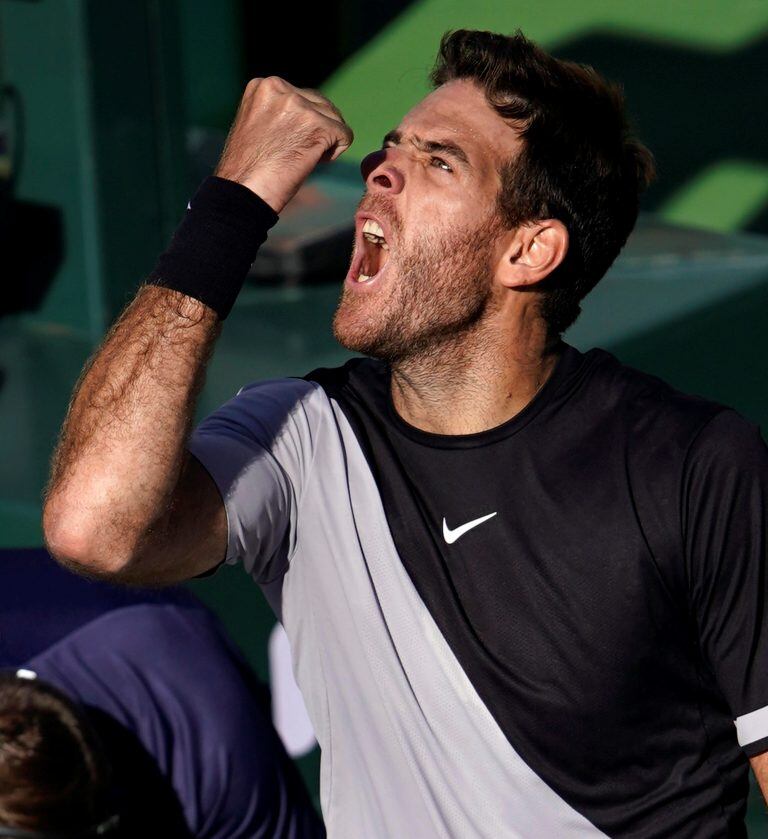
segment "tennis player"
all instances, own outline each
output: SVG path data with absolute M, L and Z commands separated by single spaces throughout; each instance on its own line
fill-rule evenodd
M 361 164 L 366 190 L 355 219 L 355 247 L 333 326 L 341 344 L 364 355 L 337 369 L 248 385 L 190 435 L 191 421 L 207 360 L 251 262 L 282 209 L 319 161 L 336 159 L 352 142 L 352 132 L 328 99 L 273 77 L 249 82 L 217 171 L 196 193 L 173 241 L 80 379 L 56 454 L 43 522 L 51 550 L 67 565 L 127 582 L 168 583 L 206 572 L 221 562 L 240 563 L 265 592 L 290 638 L 298 678 L 322 748 L 321 791 L 324 816 L 331 837 L 743 837 L 749 760 L 768 789 L 768 645 L 766 537 L 767 452 L 757 428 L 727 407 L 681 393 L 598 349 L 581 353 L 560 338 L 580 311 L 580 302 L 615 260 L 636 220 L 639 195 L 654 174 L 651 155 L 630 132 L 620 91 L 589 68 L 555 59 L 523 37 L 460 30 L 443 38 L 432 79 L 434 88 Z

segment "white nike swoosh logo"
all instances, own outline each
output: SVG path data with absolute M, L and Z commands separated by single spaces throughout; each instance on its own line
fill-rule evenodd
M 449 528 L 444 517 L 443 520 L 443 535 L 447 544 L 452 544 L 468 531 L 488 520 L 498 514 L 494 512 L 463 524 L 453 530 Z

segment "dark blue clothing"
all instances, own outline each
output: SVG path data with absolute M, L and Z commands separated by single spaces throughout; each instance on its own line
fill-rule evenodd
M 42 550 L 0 552 L 0 668 L 27 667 L 86 706 L 108 749 L 115 769 L 117 798 L 128 822 L 145 836 L 189 836 L 223 839 L 322 836 L 324 831 L 303 787 L 271 724 L 265 691 L 227 637 L 215 616 L 189 592 L 178 588 L 150 591 L 122 589 L 78 577 L 61 568 Z

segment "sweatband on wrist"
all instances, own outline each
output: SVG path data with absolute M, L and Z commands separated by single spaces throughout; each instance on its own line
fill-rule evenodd
M 278 216 L 270 206 L 251 190 L 239 183 L 211 175 L 204 180 L 189 203 L 185 216 L 176 230 L 168 247 L 147 279 L 147 283 L 173 289 L 196 299 L 213 309 L 222 320 L 227 317 L 243 284 L 260 246 L 266 240 L 268 230 L 278 221 Z

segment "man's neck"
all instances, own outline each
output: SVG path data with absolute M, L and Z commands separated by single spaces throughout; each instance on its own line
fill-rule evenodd
M 502 336 L 492 336 L 485 331 L 444 342 L 419 355 L 392 365 L 391 392 L 394 406 L 398 414 L 409 424 L 426 432 L 447 435 L 478 433 L 500 425 L 515 416 L 532 400 L 552 373 L 562 351 L 560 339 L 548 340 L 543 324 L 539 323 Z

